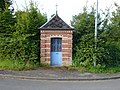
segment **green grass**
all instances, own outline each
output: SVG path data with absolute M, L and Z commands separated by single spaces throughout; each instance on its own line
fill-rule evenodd
M 50 68 L 50 65 L 46 64 L 38 64 L 30 63 L 30 62 L 25 64 L 25 63 L 19 60 L 0 60 L 0 69 L 13 70 L 21 71 L 24 70 L 32 70 L 40 67 L 46 69 L 46 68 Z M 81 73 L 87 72 L 96 73 L 115 73 L 120 72 L 120 66 L 108 67 L 106 67 L 98 65 L 99 66 L 93 67 L 88 67 L 90 68 L 82 67 L 73 67 L 75 66 L 64 67 L 63 70 L 65 67 L 65 70 L 69 70 L 78 71 Z M 57 67 L 51 67 L 53 69 Z
M 115 73 L 120 72 L 120 66 L 114 66 L 112 67 L 90 67 L 92 68 L 88 69 L 88 72 L 97 73 Z
M 120 72 L 120 66 L 107 67 L 101 66 L 97 66 L 95 67 L 88 67 L 90 68 L 84 67 L 70 67 L 70 69 L 76 70 L 80 72 L 81 73 L 87 72 L 94 73 L 98 73 L 96 74 L 103 73 L 115 73 Z
M 31 63 L 26 63 L 26 64 L 21 61 L 17 60 L 0 60 L 0 67 L 1 69 L 12 70 L 19 70 L 17 71 L 26 70 L 31 70 L 37 68 L 39 65 Z

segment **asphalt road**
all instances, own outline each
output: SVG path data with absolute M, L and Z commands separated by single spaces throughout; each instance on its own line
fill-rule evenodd
M 29 80 L 25 80 L 9 79 L 1 79 L 0 77 L 0 90 L 120 90 L 120 80 L 108 80 L 102 81 L 104 80 L 100 81 L 72 81 L 74 82 L 70 81 L 43 81 Z

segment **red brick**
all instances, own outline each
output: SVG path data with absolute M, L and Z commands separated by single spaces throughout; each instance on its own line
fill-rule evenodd
M 63 53 L 62 56 L 65 57 L 71 57 L 71 54 L 70 53 L 66 54 Z
M 45 58 L 46 61 L 50 61 L 50 58 Z
M 66 61 L 70 62 L 70 57 L 72 57 L 72 34 L 71 29 L 69 32 L 68 30 L 64 31 L 60 31 L 50 30 L 52 31 L 46 30 L 42 30 L 44 31 L 40 32 L 40 39 L 41 37 L 40 41 L 41 39 L 40 44 L 40 48 L 44 48 L 40 50 L 41 52 L 40 56 L 41 56 L 42 59 L 43 57 L 46 62 L 47 60 L 49 64 L 50 62 L 50 44 L 51 46 L 50 41 L 51 43 L 50 37 L 52 36 L 57 37 L 58 36 L 62 36 L 62 53 L 63 51 L 62 56 L 62 60 L 66 62 Z M 69 49 L 64 49 L 64 48 L 68 48 Z M 67 39 L 69 40 L 65 40 L 65 38 Z
M 50 57 L 50 54 L 48 53 L 45 54 L 46 57 Z
M 62 49 L 62 52 L 65 52 L 72 53 L 72 49 Z
M 66 44 L 62 45 L 62 48 L 72 48 L 72 45 L 70 44 Z

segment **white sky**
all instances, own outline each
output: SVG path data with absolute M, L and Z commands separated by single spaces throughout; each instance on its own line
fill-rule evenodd
M 77 15 L 81 12 L 84 6 L 86 6 L 86 2 L 88 1 L 87 6 L 90 7 L 91 5 L 95 5 L 94 4 L 97 0 L 38 0 L 34 0 L 32 1 L 37 2 L 38 7 L 41 12 L 42 13 L 46 13 L 49 20 L 51 16 L 51 15 L 55 14 L 56 10 L 56 3 L 58 5 L 58 9 L 57 10 L 58 10 L 58 14 L 64 21 L 70 25 L 70 20 L 72 20 L 72 16 Z M 112 7 L 115 5 L 113 5 L 115 1 L 119 6 L 120 4 L 120 0 L 99 0 L 97 1 L 99 1 L 99 9 L 105 10 L 103 9 L 108 8 L 109 8 L 112 4 L 111 10 L 113 9 Z M 14 5 L 13 3 L 13 5 L 16 10 L 19 9 L 23 9 L 25 6 L 25 1 L 26 1 L 27 5 L 28 4 L 30 0 L 18 0 L 13 0 Z

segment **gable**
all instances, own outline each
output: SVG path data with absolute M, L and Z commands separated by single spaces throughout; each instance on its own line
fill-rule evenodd
M 38 29 L 42 29 L 41 30 L 43 29 L 48 30 L 52 30 L 50 29 L 55 30 L 62 30 L 60 29 L 67 30 L 73 30 L 73 28 L 72 28 L 61 19 L 58 15 L 57 13 L 56 15 L 55 15 L 47 22 Z

